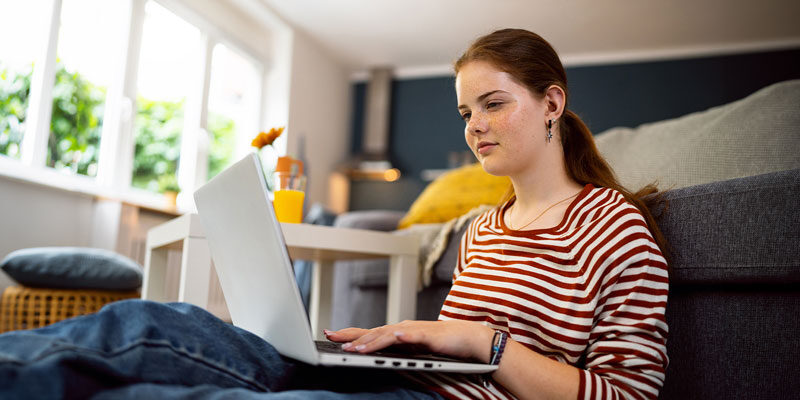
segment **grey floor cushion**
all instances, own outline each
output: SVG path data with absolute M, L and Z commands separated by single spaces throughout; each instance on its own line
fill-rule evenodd
M 139 288 L 142 282 L 142 267 L 133 260 L 108 250 L 76 247 L 41 247 L 23 249 L 12 252 L 0 263 L 0 268 L 16 281 L 25 286 L 35 287 L 69 289 L 132 290 Z

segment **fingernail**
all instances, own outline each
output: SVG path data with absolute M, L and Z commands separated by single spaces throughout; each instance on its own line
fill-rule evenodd
M 394 334 L 396 337 L 400 337 L 400 336 L 404 335 L 404 333 L 399 331 L 398 332 L 394 332 Z
M 332 331 L 330 331 L 326 329 L 324 329 L 323 332 L 325 336 L 329 336 L 331 332 Z
M 346 350 L 350 348 L 351 346 L 352 348 L 352 343 L 346 343 L 341 346 L 341 348 L 344 350 Z
M 359 351 L 363 350 L 366 346 L 362 344 L 363 345 L 359 345 L 355 347 L 355 350 Z

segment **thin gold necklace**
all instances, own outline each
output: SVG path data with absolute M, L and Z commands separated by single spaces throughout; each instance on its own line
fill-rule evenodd
M 533 219 L 524 225 L 518 228 L 511 227 L 511 224 L 508 224 L 509 228 L 519 231 L 525 228 L 537 220 L 541 217 L 548 211 L 554 207 L 571 199 L 577 196 L 581 191 L 572 195 L 551 205 L 546 208 L 539 214 Z M 510 218 L 509 221 L 510 222 Z

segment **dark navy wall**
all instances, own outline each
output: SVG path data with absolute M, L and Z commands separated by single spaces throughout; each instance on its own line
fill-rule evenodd
M 407 176 L 419 177 L 420 172 L 424 169 L 447 167 L 447 153 L 453 151 L 468 151 L 463 135 L 463 123 L 457 111 L 453 77 L 431 78 L 393 81 L 392 86 L 390 121 L 390 156 L 392 163 L 400 169 Z M 353 88 L 354 114 L 353 112 L 352 150 L 355 155 L 361 147 L 363 134 L 364 102 L 366 88 L 366 83 L 356 83 Z
M 566 68 L 571 101 L 568 106 L 580 116 L 595 134 L 616 126 L 637 126 L 641 124 L 676 117 L 734 101 L 772 83 L 790 79 L 800 79 L 800 49 L 662 61 Z M 380 185 L 379 189 L 373 184 L 354 184 L 351 198 L 360 200 L 350 206 L 354 209 L 377 208 L 406 209 L 426 184 L 419 178 L 421 170 L 446 167 L 448 152 L 468 150 L 463 137 L 463 123 L 457 114 L 453 77 L 423 78 L 393 81 L 390 129 L 390 159 L 403 173 L 402 183 Z M 353 85 L 352 152 L 357 154 L 362 141 L 365 83 L 357 83 Z
M 770 84 L 785 80 L 800 78 L 800 49 L 790 50 L 653 62 L 567 68 L 568 82 L 570 93 L 570 108 L 583 118 L 593 132 L 598 133 L 616 126 L 637 126 L 643 123 L 678 117 L 693 112 L 700 111 L 740 99 Z

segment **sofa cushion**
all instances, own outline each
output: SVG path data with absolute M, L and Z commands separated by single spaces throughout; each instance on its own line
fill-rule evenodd
M 458 217 L 481 205 L 487 204 L 492 205 L 498 204 L 510 188 L 510 180 L 506 177 L 499 177 L 488 174 L 479 163 L 476 163 L 450 171 L 439 177 L 426 187 L 397 226 L 398 229 L 406 228 L 414 224 L 427 223 L 442 223 Z
M 25 286 L 48 288 L 73 289 L 130 290 L 140 288 L 142 281 L 142 269 L 140 265 L 128 258 L 111 251 L 101 249 L 72 247 L 43 247 L 17 250 L 9 254 L 0 264 L 0 268 L 16 281 Z
M 797 196 L 800 191 L 800 169 L 717 182 L 668 191 L 665 197 L 668 201 L 667 211 L 658 222 L 671 248 L 671 284 L 768 283 L 800 283 L 800 213 Z
M 661 188 L 677 188 L 723 180 L 791 169 L 800 168 L 798 153 L 800 146 L 800 80 L 792 80 L 768 86 L 741 100 L 678 118 L 642 125 L 636 128 L 615 128 L 596 135 L 597 147 L 615 171 L 623 186 L 635 190 L 656 180 Z

